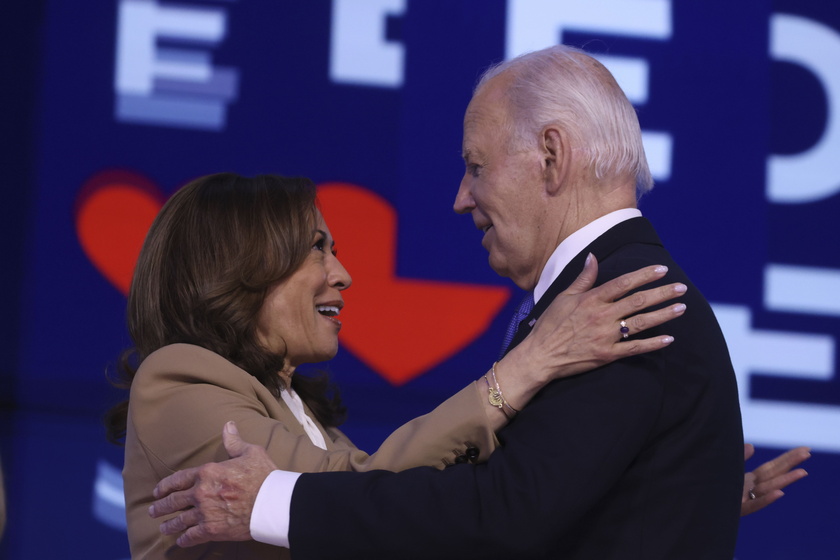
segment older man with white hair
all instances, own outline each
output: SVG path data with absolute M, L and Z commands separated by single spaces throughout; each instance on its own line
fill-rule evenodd
M 729 559 L 733 558 L 744 485 L 742 430 L 735 378 L 723 336 L 707 302 L 665 249 L 653 228 L 636 208 L 637 197 L 652 187 L 635 111 L 609 72 L 598 61 L 577 49 L 556 46 L 510 60 L 488 70 L 478 84 L 465 115 L 463 149 L 466 171 L 455 199 L 455 211 L 472 215 L 493 269 L 529 292 L 508 350 L 516 346 L 555 297 L 573 281 L 591 254 L 599 263 L 598 284 L 650 264 L 665 264 L 669 271 L 661 283 L 680 282 L 689 287 L 683 299 L 690 311 L 667 325 L 677 342 L 659 351 L 620 360 L 585 374 L 552 382 L 523 409 L 504 401 L 503 387 L 489 387 L 490 397 L 516 418 L 498 434 L 501 445 L 484 465 L 459 464 L 441 471 L 423 468 L 399 472 L 297 474 L 275 471 L 268 476 L 250 513 L 256 490 L 273 466 L 258 449 L 236 440 L 230 426 L 225 438 L 236 458 L 237 479 L 228 477 L 210 501 L 250 525 L 235 535 L 225 523 L 204 523 L 211 515 L 200 493 L 184 494 L 196 508 L 164 524 L 162 531 L 175 532 L 198 523 L 179 540 L 180 544 L 249 537 L 290 548 L 293 558 L 432 558 Z M 799 477 L 786 472 L 799 460 L 772 474 L 776 482 L 761 487 L 769 494 Z M 195 473 L 161 483 L 159 496 L 195 481 Z M 633 340 L 634 326 L 630 320 L 616 324 L 616 336 Z M 153 515 L 167 514 L 178 500 L 153 505 Z M 251 491 L 244 499 L 237 489 L 250 485 Z

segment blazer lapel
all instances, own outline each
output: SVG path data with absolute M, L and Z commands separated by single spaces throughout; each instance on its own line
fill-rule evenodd
M 601 263 L 618 249 L 628 244 L 645 243 L 663 245 L 651 224 L 646 218 L 638 217 L 621 222 L 600 236 L 575 256 L 554 281 L 546 292 L 536 304 L 533 310 L 521 323 L 505 354 L 522 341 L 530 332 L 535 322 L 559 294 L 570 286 L 583 269 L 586 257 L 591 252 Z

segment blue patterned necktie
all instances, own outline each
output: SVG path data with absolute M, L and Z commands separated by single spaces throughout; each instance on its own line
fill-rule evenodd
M 528 292 L 518 307 L 511 320 L 506 331 L 501 350 L 500 359 L 503 355 L 512 341 L 518 329 L 519 325 L 530 313 L 533 309 L 535 304 L 533 294 L 533 292 Z

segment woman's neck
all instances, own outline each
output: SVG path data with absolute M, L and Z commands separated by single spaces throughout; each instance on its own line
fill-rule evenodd
M 284 385 L 287 389 L 291 388 L 291 383 L 293 374 L 296 367 L 288 364 L 278 373 Z

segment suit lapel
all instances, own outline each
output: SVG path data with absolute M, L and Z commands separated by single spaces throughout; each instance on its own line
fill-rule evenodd
M 536 304 L 533 310 L 521 323 L 505 354 L 522 341 L 530 332 L 535 322 L 559 294 L 570 286 L 582 270 L 587 256 L 591 252 L 597 259 L 599 264 L 620 248 L 629 244 L 643 243 L 661 245 L 662 244 L 652 225 L 646 218 L 638 217 L 621 222 L 600 236 L 575 256 L 554 281 L 546 292 Z

